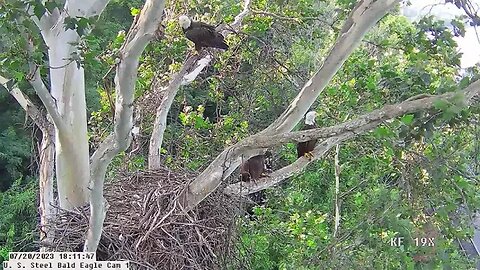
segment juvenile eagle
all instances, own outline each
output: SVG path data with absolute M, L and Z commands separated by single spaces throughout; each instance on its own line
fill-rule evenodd
M 188 39 L 195 43 L 195 49 L 198 51 L 205 47 L 211 47 L 226 50 L 228 49 L 228 45 L 225 43 L 223 35 L 217 32 L 214 26 L 201 22 L 195 22 L 185 15 L 181 15 L 179 18 L 179 23 L 182 28 L 185 35 Z
M 248 182 L 252 180 L 255 181 L 262 177 L 262 176 L 266 176 L 265 172 L 270 168 L 267 167 L 271 166 L 270 161 L 272 154 L 269 150 L 263 155 L 259 155 L 252 157 L 246 161 L 242 163 L 240 168 L 241 180 L 244 182 Z
M 297 146 L 297 157 L 299 158 L 303 156 L 308 157 L 306 158 L 311 159 L 313 156 L 311 152 L 312 152 L 317 142 L 317 138 L 312 140 L 298 143 Z M 315 119 L 317 115 L 316 111 L 311 111 L 306 114 L 305 119 L 305 123 L 301 130 L 305 130 L 312 129 L 316 128 Z

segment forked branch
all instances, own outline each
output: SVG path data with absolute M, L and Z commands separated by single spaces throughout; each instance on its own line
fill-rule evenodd
M 437 100 L 456 101 L 461 100 L 465 106 L 470 106 L 480 102 L 480 80 L 478 80 L 464 90 L 407 101 L 392 105 L 387 105 L 382 108 L 361 116 L 356 119 L 330 127 L 280 134 L 276 136 L 259 136 L 255 138 L 250 137 L 250 141 L 242 146 L 248 148 L 255 147 L 258 141 L 262 147 L 269 147 L 288 142 L 298 142 L 307 141 L 315 138 L 324 140 L 318 144 L 313 152 L 314 157 L 311 161 L 303 157 L 291 164 L 274 172 L 267 177 L 262 178 L 255 182 L 240 182 L 232 184 L 225 188 L 224 192 L 228 194 L 247 195 L 276 185 L 287 178 L 300 172 L 312 161 L 322 158 L 326 152 L 337 144 L 372 130 L 383 122 L 403 115 L 433 108 Z

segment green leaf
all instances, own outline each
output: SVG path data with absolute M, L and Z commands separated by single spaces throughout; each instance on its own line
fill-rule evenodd
M 43 4 L 39 2 L 37 2 L 34 7 L 34 15 L 40 20 L 43 16 L 45 14 L 46 10 L 45 6 L 43 6 Z
M 450 103 L 444 100 L 440 99 L 436 100 L 435 100 L 433 105 L 434 105 L 435 108 L 441 110 L 446 110 L 450 105 Z
M 45 5 L 46 9 L 50 12 L 53 12 L 54 9 L 58 7 L 57 3 L 53 1 L 49 1 L 45 3 Z
M 470 79 L 469 77 L 465 77 L 461 79 L 459 83 L 459 88 L 462 89 L 466 88 L 470 83 Z
M 179 116 L 181 122 L 184 126 L 187 125 L 187 115 L 183 112 L 182 111 L 179 115 Z
M 387 137 L 393 134 L 391 130 L 386 127 L 379 127 L 374 130 L 374 134 L 378 136 L 379 137 Z
M 79 36 L 81 36 L 85 35 L 85 33 L 89 26 L 89 20 L 86 18 L 82 17 L 78 19 L 76 23 L 77 27 L 77 32 Z
M 74 30 L 76 29 L 77 20 L 74 18 L 70 17 L 66 17 L 64 21 L 64 25 L 65 29 L 69 29 Z
M 140 12 L 141 10 L 137 8 L 133 8 L 133 6 L 130 10 L 132 16 L 136 16 L 136 15 L 140 14 Z
M 407 114 L 409 115 L 405 115 L 400 119 L 405 125 L 409 125 L 413 122 L 414 116 L 413 114 Z

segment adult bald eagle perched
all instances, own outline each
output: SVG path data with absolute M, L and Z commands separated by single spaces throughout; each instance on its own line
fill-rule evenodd
M 188 39 L 195 43 L 195 49 L 198 51 L 205 47 L 211 47 L 226 50 L 228 49 L 228 45 L 225 43 L 223 35 L 217 32 L 214 26 L 201 22 L 195 22 L 185 15 L 181 15 L 179 18 L 179 23 L 182 28 L 185 35 Z
M 313 156 L 311 152 L 312 152 L 317 142 L 317 138 L 312 140 L 298 143 L 297 146 L 297 157 L 299 158 L 303 156 L 308 157 L 306 158 L 311 159 Z M 311 111 L 306 114 L 305 119 L 305 123 L 301 130 L 305 130 L 312 129 L 316 128 L 315 117 L 316 119 L 317 114 L 315 111 Z
M 242 163 L 240 169 L 241 179 L 244 183 L 252 180 L 255 181 L 264 176 L 269 162 L 265 159 L 270 159 L 272 155 L 270 151 L 266 151 L 265 155 L 259 155 L 252 157 L 246 161 Z

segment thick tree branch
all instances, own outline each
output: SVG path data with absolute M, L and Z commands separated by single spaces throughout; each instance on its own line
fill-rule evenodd
M 402 115 L 419 111 L 431 108 L 436 100 L 448 100 L 463 94 L 466 101 L 471 102 L 478 93 L 476 87 L 477 82 L 475 82 L 464 91 L 451 92 L 440 95 L 431 95 L 420 98 L 409 100 L 396 104 L 383 106 L 384 107 L 365 114 L 355 119 L 334 126 L 307 130 L 294 132 L 290 132 L 269 136 L 250 136 L 238 144 L 238 147 L 252 147 L 250 146 L 265 148 L 271 147 L 280 144 L 291 142 L 302 142 L 314 139 L 326 139 L 355 129 L 375 121 L 383 121 L 397 117 Z
M 47 121 L 45 116 L 45 122 L 46 126 L 41 127 L 42 133 L 42 140 L 39 149 L 40 158 L 39 175 L 39 210 L 41 231 L 40 234 L 40 240 L 42 243 L 41 251 L 50 251 L 45 244 L 52 244 L 55 238 L 55 231 L 50 229 L 50 220 L 55 217 L 57 208 L 55 206 L 54 172 L 55 162 L 55 130 L 53 126 L 54 125 Z
M 35 6 L 31 5 L 27 12 L 30 16 L 33 21 L 42 32 L 46 32 L 50 30 L 50 29 L 56 22 L 59 19 L 60 15 L 58 8 L 56 9 L 51 13 L 47 11 L 39 20 L 34 13 L 34 7 Z
M 304 157 L 298 158 L 295 162 L 272 173 L 267 177 L 261 178 L 255 182 L 248 183 L 242 182 L 235 183 L 228 186 L 224 189 L 224 193 L 231 195 L 246 195 L 260 191 L 276 185 L 280 183 L 284 180 L 300 172 L 311 162 L 322 158 L 331 148 L 340 143 L 349 139 L 356 137 L 356 136 L 374 128 L 382 122 L 377 121 L 356 129 L 328 138 L 321 142 L 319 142 L 313 151 L 313 159 L 309 160 Z
M 168 86 L 162 89 L 162 100 L 160 105 L 157 109 L 156 116 L 152 133 L 149 144 L 149 150 L 148 165 L 150 170 L 158 169 L 161 165 L 160 153 L 163 140 L 163 135 L 166 128 L 167 116 L 174 99 L 180 87 L 180 86 L 189 84 L 194 81 L 203 69 L 208 66 L 212 59 L 211 55 L 202 55 L 201 59 L 196 54 L 187 58 L 180 71 L 174 75 Z M 242 12 L 237 15 L 231 26 L 234 31 L 239 29 L 244 18 L 250 11 L 251 0 L 245 0 Z M 221 32 L 225 37 L 233 31 L 230 29 L 224 29 Z M 192 71 L 188 73 L 191 69 Z
M 188 57 L 179 72 L 174 75 L 172 80 L 167 87 L 160 89 L 162 98 L 160 105 L 157 109 L 154 125 L 150 139 L 149 146 L 148 167 L 152 170 L 159 168 L 161 165 L 161 151 L 160 153 L 164 132 L 166 128 L 166 122 L 169 110 L 180 87 L 187 76 L 188 71 L 200 57 L 199 55 L 195 55 Z M 188 81 L 194 81 L 195 77 Z
M 298 95 L 292 102 L 283 114 L 273 123 L 267 128 L 258 134 L 258 136 L 262 135 L 271 136 L 277 134 L 291 131 L 308 110 L 338 70 L 343 64 L 355 48 L 360 44 L 363 37 L 371 27 L 377 23 L 399 0 L 386 0 L 382 1 L 370 0 L 365 0 L 359 2 L 345 23 L 336 41 L 329 54 L 326 58 L 322 66 L 305 85 Z M 229 176 L 224 171 L 221 166 L 225 161 L 225 150 L 189 185 L 188 191 L 182 201 L 187 203 L 186 208 L 189 209 L 195 206 L 218 187 L 222 180 Z M 235 155 L 231 155 L 228 157 L 237 160 L 243 151 L 237 150 Z
M 314 160 L 321 158 L 332 147 L 339 143 L 371 130 L 386 120 L 401 116 L 407 113 L 411 113 L 428 109 L 434 108 L 435 101 L 442 100 L 458 100 L 459 97 L 463 97 L 464 105 L 469 106 L 474 104 L 480 102 L 480 80 L 477 80 L 464 90 L 435 96 L 431 96 L 403 102 L 395 105 L 388 105 L 383 108 L 361 116 L 354 120 L 330 127 L 314 129 L 306 131 L 292 132 L 275 136 L 260 136 L 251 140 L 249 145 L 247 143 L 241 147 L 256 147 L 256 142 L 263 142 L 262 147 L 269 147 L 291 141 L 307 141 L 315 138 L 320 139 L 324 139 L 324 141 L 318 144 L 314 151 Z M 299 172 L 308 165 L 309 161 L 302 157 L 292 164 L 287 166 L 272 173 L 269 177 L 261 178 L 259 181 L 246 183 L 240 182 L 230 185 L 223 191 L 228 194 L 233 194 L 244 195 L 256 192 L 273 186 L 279 183 L 283 180 Z
M 261 133 L 275 134 L 292 130 L 303 117 L 308 110 L 349 56 L 360 44 L 365 34 L 399 1 L 397 0 L 388 0 L 382 1 L 370 0 L 361 1 L 353 10 L 343 26 L 336 41 L 321 67 L 305 85 L 283 114 L 266 129 Z
M 68 134 L 69 130 L 66 126 L 64 121 L 62 117 L 59 113 L 54 99 L 40 77 L 40 72 L 38 67 L 33 67 L 30 72 L 31 72 L 27 78 L 45 107 L 49 115 L 51 116 L 52 120 L 59 131 L 63 134 Z
M 80 1 L 76 0 L 68 0 L 65 4 L 65 8 L 71 17 L 89 17 L 99 15 L 104 9 L 110 0 L 84 0 Z
M 115 84 L 116 98 L 116 104 L 114 130 L 100 145 L 91 158 L 91 214 L 84 251 L 95 251 L 99 242 L 106 212 L 106 204 L 103 194 L 104 182 L 107 168 L 115 156 L 122 151 L 126 150 L 131 141 L 131 132 L 133 125 L 133 105 L 135 85 L 138 73 L 139 58 L 147 45 L 154 37 L 162 18 L 165 0 L 147 0 L 140 14 L 134 22 L 120 51 L 121 58 L 116 68 Z

